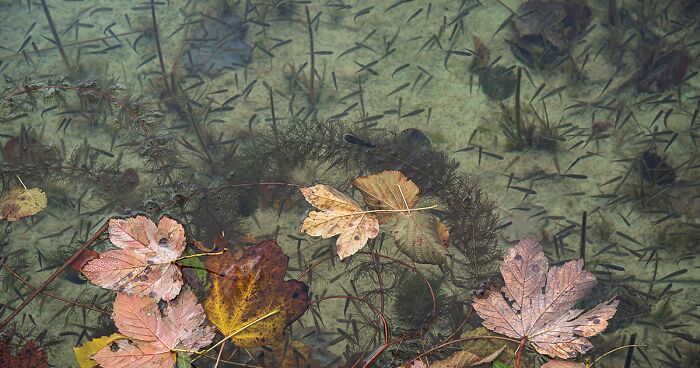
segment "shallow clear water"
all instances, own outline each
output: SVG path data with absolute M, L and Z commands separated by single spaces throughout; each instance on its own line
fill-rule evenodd
M 76 262 L 65 263 L 85 245 L 101 253 L 113 248 L 104 225 L 111 219 L 144 215 L 156 221 L 165 214 L 184 225 L 188 255 L 223 246 L 234 252 L 274 238 L 289 258 L 286 279 L 298 279 L 309 287 L 311 309 L 286 329 L 281 344 L 240 349 L 229 342 L 194 362 L 194 367 L 228 366 L 358 366 L 397 367 L 417 359 L 433 366 L 461 350 L 487 355 L 506 344 L 497 361 L 514 367 L 517 341 L 470 339 L 476 333 L 499 337 L 498 332 L 476 330 L 482 323 L 471 302 L 502 285 L 498 268 L 504 251 L 529 235 L 538 238 L 551 267 L 581 257 L 598 283 L 577 306 L 588 308 L 616 296 L 619 308 L 606 330 L 590 339 L 593 349 L 571 361 L 593 360 L 632 341 L 646 347 L 623 348 L 594 363 L 601 367 L 689 367 L 698 355 L 698 242 L 700 238 L 697 147 L 699 5 L 694 1 L 657 2 L 573 1 L 173 1 L 0 1 L 0 129 L 2 194 L 16 187 L 41 188 L 49 204 L 35 215 L 11 222 L 0 220 L 1 336 L 13 349 L 35 338 L 54 367 L 78 367 L 72 348 L 117 331 L 111 319 L 115 292 L 88 282 Z M 398 230 L 378 212 L 379 230 L 357 254 L 338 260 L 335 235 L 325 239 L 301 233 L 311 207 L 298 189 L 324 183 L 352 198 L 362 209 L 373 209 L 353 178 L 397 170 L 414 183 L 421 198 L 407 213 L 429 219 Z M 186 285 L 202 303 L 210 293 L 210 278 L 202 263 L 178 260 Z M 521 366 L 538 366 L 550 358 L 526 348 Z M 427 247 L 445 256 L 420 254 Z M 441 247 L 448 230 L 448 249 Z

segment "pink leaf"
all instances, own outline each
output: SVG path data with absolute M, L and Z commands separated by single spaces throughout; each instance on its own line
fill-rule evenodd
M 185 238 L 183 226 L 176 221 L 167 217 L 162 218 L 157 226 L 143 215 L 126 219 L 111 219 L 109 225 L 110 242 L 121 249 L 107 251 L 97 258 L 90 261 L 83 267 L 82 272 L 90 281 L 102 287 L 124 293 L 142 296 L 146 295 L 167 301 L 171 300 L 177 296 L 182 286 L 182 275 L 180 270 L 174 263 L 184 250 L 185 246 Z
M 124 368 L 128 367 L 151 368 L 164 368 L 175 367 L 175 349 L 194 351 L 198 350 L 210 344 L 214 337 L 214 328 L 205 324 L 205 314 L 201 305 L 197 303 L 195 295 L 189 290 L 185 290 L 175 299 L 165 304 L 162 311 L 158 307 L 157 302 L 150 298 L 124 294 L 118 294 L 114 303 L 113 319 L 120 333 L 126 336 L 131 340 L 120 340 L 104 348 L 92 357 L 103 368 Z

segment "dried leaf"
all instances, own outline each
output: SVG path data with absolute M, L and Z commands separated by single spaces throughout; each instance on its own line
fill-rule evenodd
M 483 298 L 474 299 L 473 308 L 484 320 L 483 325 L 493 331 L 517 339 L 527 339 L 539 353 L 555 357 L 566 359 L 575 357 L 577 353 L 584 353 L 593 347 L 586 338 L 602 332 L 608 326 L 608 320 L 615 314 L 618 301 L 612 300 L 604 302 L 587 312 L 571 308 L 586 295 L 595 284 L 595 277 L 590 272 L 583 270 L 583 260 L 571 261 L 560 267 L 550 268 L 538 240 L 529 238 L 521 241 L 513 248 L 508 249 L 500 268 L 505 284 L 501 291 L 489 290 Z
M 324 238 L 328 238 L 339 235 L 336 245 L 338 254 L 341 260 L 356 253 L 366 244 L 368 240 L 377 237 L 379 230 L 379 224 L 376 218 L 362 209 L 349 197 L 326 185 L 316 185 L 311 187 L 300 189 L 307 201 L 324 212 L 311 211 L 302 224 L 301 232 L 314 236 L 320 236 Z
M 376 213 L 380 222 L 389 224 L 393 227 L 391 233 L 398 248 L 405 254 L 417 263 L 440 264 L 444 262 L 447 252 L 446 245 L 449 241 L 449 234 L 445 226 L 434 215 L 414 209 L 419 199 L 419 188 L 399 171 L 384 171 L 380 173 L 358 178 L 353 181 L 353 185 L 361 192 L 366 203 L 372 210 L 393 211 Z
M 459 368 L 474 367 L 479 365 L 493 362 L 503 351 L 506 347 L 504 344 L 502 347 L 486 357 L 481 357 L 469 351 L 463 350 L 457 352 L 447 359 L 431 363 L 430 368 Z
M 26 344 L 15 353 L 17 354 L 13 354 L 7 341 L 0 341 L 0 367 L 7 368 L 49 368 L 47 353 L 39 346 L 35 340 L 30 340 L 25 343 Z
M 15 221 L 22 218 L 34 215 L 39 212 L 47 206 L 47 198 L 45 193 L 41 189 L 35 188 L 29 189 L 17 187 L 10 190 L 0 198 L 0 220 Z
M 120 249 L 104 252 L 96 259 L 91 260 L 83 267 L 82 272 L 91 282 L 102 287 L 124 293 L 141 296 L 147 295 L 155 299 L 171 300 L 177 296 L 182 286 L 182 274 L 175 262 L 185 249 L 185 238 L 183 226 L 171 218 L 165 217 L 161 218 L 157 227 L 152 221 L 143 216 L 137 216 L 129 219 L 111 219 L 109 223 L 109 233 L 111 242 Z
M 541 368 L 586 368 L 586 364 L 584 363 L 572 362 L 557 360 L 550 360 L 541 366 Z
M 267 240 L 246 249 L 239 258 L 229 252 L 221 256 L 208 258 L 204 262 L 212 278 L 212 286 L 204 304 L 208 319 L 227 337 L 247 324 L 277 309 L 279 313 L 264 319 L 230 338 L 234 344 L 241 347 L 252 347 L 266 345 L 276 342 L 283 336 L 284 328 L 303 315 L 308 308 L 308 287 L 302 282 L 295 280 L 283 280 L 287 271 L 289 257 L 284 254 L 275 240 Z
M 398 171 L 384 171 L 380 173 L 363 177 L 357 178 L 353 181 L 353 185 L 362 193 L 365 203 L 374 210 L 383 210 L 404 211 L 414 208 L 419 199 L 419 188 L 403 174 Z M 376 216 L 382 224 L 393 221 L 398 214 L 402 214 L 404 212 L 391 212 L 387 213 L 377 213 Z
M 446 249 L 438 231 L 437 223 L 437 219 L 431 214 L 419 211 L 412 211 L 412 212 L 397 216 L 396 220 L 392 222 L 393 226 L 391 234 L 395 241 L 396 245 L 400 250 L 414 261 L 418 263 L 433 264 L 442 264 L 445 260 Z
M 197 351 L 210 344 L 214 337 L 214 329 L 204 324 L 206 316 L 201 305 L 197 303 L 195 295 L 189 290 L 184 290 L 178 297 L 171 301 L 166 303 L 161 312 L 155 299 L 133 295 L 117 294 L 114 304 L 113 319 L 120 333 L 124 334 L 130 340 L 116 340 L 91 357 L 103 368 L 124 368 L 128 367 L 151 368 L 175 367 L 175 350 Z
M 129 338 L 121 334 L 116 333 L 109 336 L 105 336 L 93 339 L 78 347 L 73 347 L 74 354 L 80 368 L 96 368 L 100 366 L 96 361 L 92 359 L 92 355 L 97 354 L 100 350 L 118 340 L 127 339 Z

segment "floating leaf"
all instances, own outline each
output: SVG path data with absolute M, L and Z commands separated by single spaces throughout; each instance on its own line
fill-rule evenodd
M 127 337 L 121 334 L 116 333 L 109 336 L 105 336 L 93 339 L 78 347 L 73 347 L 74 354 L 80 368 L 98 368 L 99 364 L 94 360 L 92 359 L 92 355 L 96 354 L 100 350 L 118 340 L 127 339 Z
M 185 249 L 185 238 L 183 226 L 176 221 L 167 217 L 161 218 L 157 227 L 152 221 L 143 216 L 137 216 L 129 219 L 110 219 L 109 224 L 109 233 L 111 242 L 120 249 L 104 252 L 97 258 L 90 261 L 83 267 L 82 272 L 91 282 L 102 287 L 124 293 L 142 296 L 147 295 L 156 299 L 171 300 L 177 296 L 182 286 L 182 274 L 175 262 Z
M 47 198 L 45 193 L 41 189 L 35 188 L 29 189 L 17 187 L 10 190 L 0 198 L 0 220 L 15 221 L 22 218 L 34 215 L 39 212 L 47 206 Z
M 266 345 L 276 342 L 282 337 L 284 328 L 303 315 L 308 307 L 308 287 L 302 282 L 295 280 L 283 280 L 287 271 L 289 257 L 284 254 L 275 240 L 268 240 L 245 249 L 238 258 L 229 252 L 221 256 L 208 258 L 204 262 L 212 277 L 212 286 L 208 295 L 204 302 L 204 308 L 209 319 L 225 336 L 229 336 L 251 322 L 276 310 L 280 312 L 254 324 L 231 338 L 234 344 L 241 347 L 252 347 Z
M 0 367 L 7 368 L 48 368 L 48 357 L 45 351 L 38 345 L 34 339 L 27 341 L 14 355 L 11 350 L 8 341 L 0 341 Z
M 530 238 L 521 241 L 513 248 L 508 249 L 500 268 L 505 284 L 501 291 L 489 290 L 484 297 L 475 299 L 473 303 L 474 310 L 484 319 L 483 325 L 491 330 L 513 338 L 524 339 L 532 344 L 539 353 L 565 359 L 572 358 L 591 349 L 592 345 L 586 338 L 602 332 L 608 326 L 608 320 L 615 314 L 618 302 L 611 300 L 602 303 L 584 314 L 582 310 L 570 309 L 587 294 L 596 283 L 594 275 L 583 269 L 583 260 L 569 261 L 562 266 L 549 268 L 547 260 L 538 241 Z
M 430 368 L 460 368 L 473 367 L 492 362 L 501 354 L 506 347 L 504 344 L 502 347 L 485 357 L 481 357 L 478 355 L 466 350 L 458 351 L 449 358 L 431 363 Z
M 117 340 L 104 347 L 92 357 L 102 368 L 132 367 L 147 368 L 160 368 L 175 367 L 175 354 L 177 350 L 197 351 L 210 344 L 214 337 L 214 328 L 204 325 L 206 316 L 201 305 L 197 303 L 195 295 L 189 290 L 184 290 L 178 297 L 168 303 L 160 310 L 156 301 L 148 297 L 123 294 L 117 294 L 114 304 L 113 319 L 120 333 L 124 334 L 130 340 Z
M 384 171 L 380 173 L 358 178 L 353 181 L 353 185 L 362 193 L 364 200 L 372 210 L 385 211 L 392 211 L 376 213 L 380 222 L 389 224 L 393 227 L 391 233 L 398 248 L 415 262 L 431 264 L 440 264 L 444 262 L 447 251 L 446 246 L 449 241 L 449 233 L 445 225 L 431 214 L 414 209 L 419 199 L 419 188 L 399 171 Z
M 314 236 L 320 236 L 324 238 L 329 238 L 340 234 L 336 243 L 338 256 L 341 260 L 356 253 L 366 244 L 368 240 L 377 237 L 379 230 L 379 224 L 377 219 L 371 214 L 364 211 L 349 197 L 326 185 L 317 185 L 300 189 L 307 201 L 324 212 L 312 211 L 302 224 L 301 232 Z

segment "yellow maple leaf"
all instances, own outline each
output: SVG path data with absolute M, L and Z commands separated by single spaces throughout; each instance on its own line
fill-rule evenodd
M 239 347 L 252 347 L 268 345 L 277 341 L 283 336 L 284 328 L 304 314 L 308 307 L 308 287 L 302 282 L 295 280 L 284 280 L 289 260 L 275 240 L 268 240 L 245 249 L 242 255 L 236 257 L 230 252 L 223 255 L 206 259 L 204 263 L 212 279 L 212 285 L 208 295 L 204 301 L 204 308 L 208 318 L 225 336 L 230 337 L 232 342 Z

